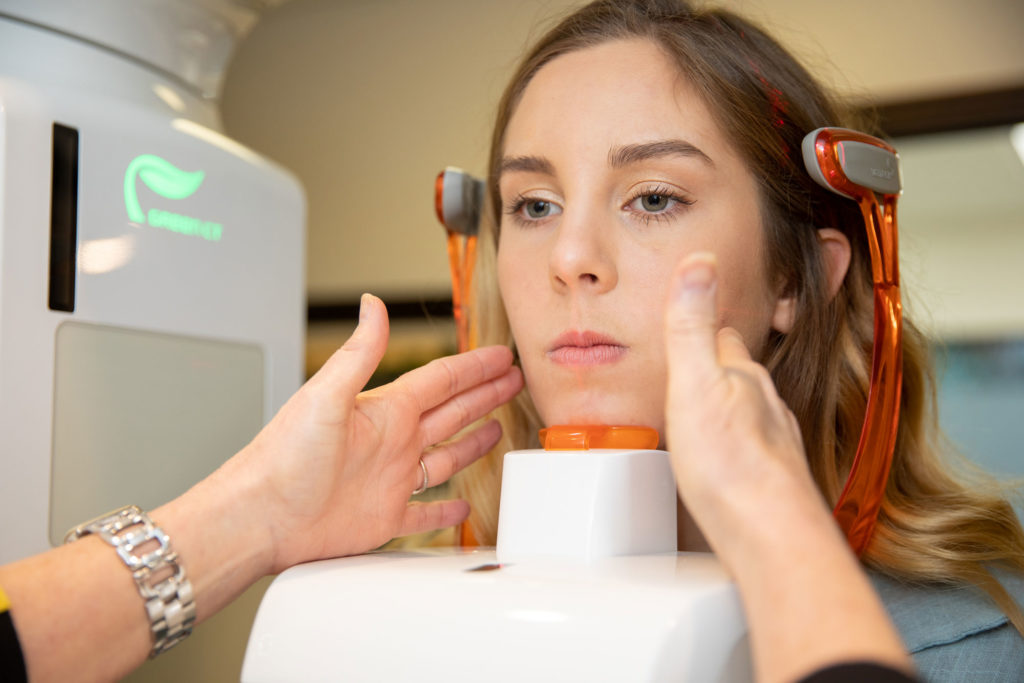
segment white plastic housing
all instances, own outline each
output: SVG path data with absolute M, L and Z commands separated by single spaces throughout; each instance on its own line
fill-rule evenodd
M 704 683 L 743 683 L 753 680 L 745 623 L 736 589 L 711 555 L 692 553 L 600 558 L 588 563 L 554 558 L 497 566 L 493 549 L 463 551 L 448 549 L 410 553 L 388 552 L 296 566 L 280 575 L 266 592 L 252 629 L 242 671 L 242 683 L 364 681 L 522 682 L 527 681 L 688 681 Z
M 558 557 L 588 560 L 608 556 L 674 552 L 677 546 L 676 488 L 667 453 L 663 451 L 593 449 L 578 451 L 527 450 L 510 452 L 504 458 L 501 500 L 496 551 L 499 562 L 512 562 L 534 557 Z
M 174 80 L 206 99 L 216 99 L 219 94 L 221 82 L 234 46 L 252 28 L 262 10 L 288 0 L 91 0 L 84 2 L 73 0 L 1 0 L 0 14 L 61 33 L 78 37 L 100 48 L 122 56 Z M 80 71 L 74 65 L 64 64 L 63 73 Z
M 746 628 L 737 591 L 714 557 L 705 553 L 676 553 L 675 488 L 666 453 L 659 451 L 518 451 L 505 456 L 498 554 L 492 549 L 386 552 L 301 565 L 279 575 L 265 594 L 251 632 L 242 673 L 242 682 L 370 680 L 505 681 L 684 681 L 744 683 L 753 680 Z
M 215 131 L 215 108 L 177 81 L 119 53 L 45 28 L 0 16 L 0 473 L 0 562 L 10 561 L 57 544 L 69 526 L 126 503 L 151 508 L 181 493 L 244 445 L 301 383 L 304 323 L 304 197 L 292 175 Z M 55 123 L 77 130 L 76 236 L 73 243 L 74 310 L 55 310 L 47 303 L 53 270 L 50 262 Z M 145 155 L 157 156 L 181 172 L 204 174 L 189 196 L 168 196 L 168 176 L 132 162 Z M 126 197 L 132 192 L 145 218 L 133 220 Z

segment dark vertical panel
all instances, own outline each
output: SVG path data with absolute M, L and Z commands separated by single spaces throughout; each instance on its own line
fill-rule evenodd
M 73 312 L 75 307 L 75 292 L 77 233 L 78 160 L 79 139 L 77 130 L 54 122 L 53 133 L 49 282 L 49 308 L 53 310 Z

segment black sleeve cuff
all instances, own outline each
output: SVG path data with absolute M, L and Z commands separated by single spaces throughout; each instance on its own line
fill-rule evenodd
M 909 676 L 903 672 L 881 664 L 859 662 L 857 663 L 842 663 L 829 666 L 800 679 L 798 683 L 862 683 L 867 680 L 876 683 L 917 683 L 917 679 Z
M 27 682 L 27 672 L 19 640 L 9 611 L 0 611 L 0 680 L 13 683 L 20 683 Z

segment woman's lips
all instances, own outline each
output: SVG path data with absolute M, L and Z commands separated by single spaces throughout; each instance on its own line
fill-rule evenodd
M 571 366 L 585 366 L 612 363 L 623 357 L 627 351 L 627 347 L 623 345 L 613 338 L 592 331 L 568 331 L 559 336 L 553 343 L 546 353 L 555 364 Z

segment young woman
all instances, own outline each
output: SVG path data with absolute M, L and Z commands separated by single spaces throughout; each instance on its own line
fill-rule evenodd
M 802 167 L 801 140 L 822 125 L 865 128 L 837 106 L 795 60 L 761 30 L 726 11 L 697 10 L 675 0 L 601 0 L 581 8 L 545 35 L 524 59 L 500 102 L 490 158 L 486 226 L 482 226 L 475 313 L 481 343 L 514 343 L 529 389 L 503 412 L 504 438 L 495 450 L 457 482 L 473 509 L 468 529 L 477 542 L 491 545 L 495 538 L 502 452 L 536 445 L 539 426 L 570 423 L 643 424 L 664 430 L 666 370 L 662 312 L 673 267 L 687 254 L 710 251 L 717 258 L 719 326 L 736 329 L 753 359 L 767 367 L 779 394 L 796 416 L 810 472 L 829 505 L 838 498 L 857 447 L 866 402 L 873 331 L 873 303 L 869 252 L 857 204 L 819 188 Z M 1024 676 L 1024 531 L 999 487 L 948 467 L 934 412 L 934 393 L 925 338 L 904 320 L 901 419 L 890 480 L 872 540 L 861 558 L 925 678 L 1013 679 Z M 680 548 L 700 548 L 702 542 L 694 528 L 682 537 Z

